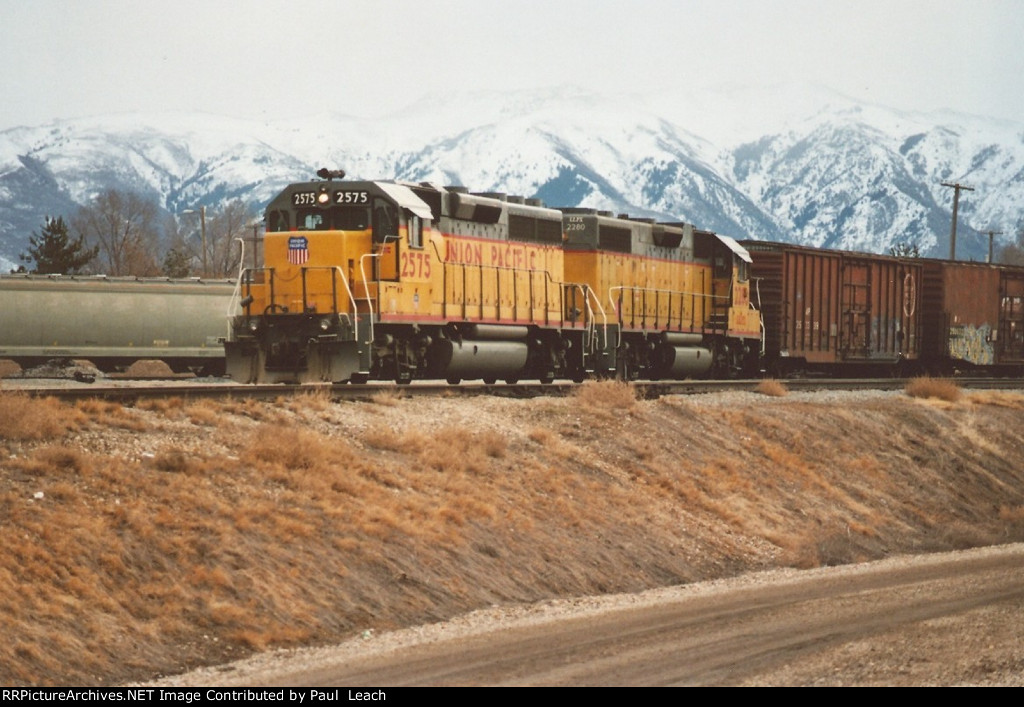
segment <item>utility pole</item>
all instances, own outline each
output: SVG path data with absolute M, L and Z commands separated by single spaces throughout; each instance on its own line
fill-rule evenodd
M 1003 235 L 1003 232 L 989 230 L 987 232 L 989 239 L 988 258 L 987 262 L 991 264 L 993 261 L 993 243 L 995 235 Z
M 198 211 L 190 209 L 182 211 L 183 214 L 194 214 L 198 213 L 200 217 L 200 222 L 202 257 L 202 276 L 206 278 L 208 271 L 207 236 L 206 231 L 206 205 L 201 205 Z
M 952 216 L 952 223 L 950 239 L 950 260 L 955 260 L 957 222 L 958 206 L 960 194 L 960 190 L 974 191 L 973 187 L 956 183 L 942 182 L 941 185 L 947 187 L 954 188 L 954 200 Z

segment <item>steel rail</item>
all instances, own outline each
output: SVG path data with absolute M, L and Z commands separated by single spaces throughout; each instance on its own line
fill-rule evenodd
M 388 382 L 360 384 L 269 384 L 255 385 L 207 382 L 160 384 L 145 381 L 125 382 L 119 385 L 99 383 L 90 384 L 71 381 L 35 385 L 28 379 L 20 381 L 25 385 L 0 385 L 0 394 L 17 393 L 39 397 L 54 397 L 62 400 L 93 399 L 127 402 L 140 400 L 177 397 L 188 398 L 227 398 L 271 400 L 295 396 L 321 394 L 336 400 L 369 400 L 381 392 L 398 393 L 401 397 L 452 395 L 477 396 L 482 395 L 523 398 L 567 395 L 581 385 L 567 381 L 548 383 L 487 384 L 474 382 L 452 385 L 442 382 L 417 382 L 407 385 L 396 385 Z M 727 392 L 756 392 L 761 379 L 713 381 L 696 380 L 631 382 L 639 398 L 652 399 L 668 395 L 694 395 Z M 876 379 L 806 379 L 781 379 L 786 389 L 792 392 L 871 390 L 903 390 L 911 379 L 886 378 Z M 995 389 L 1024 391 L 1024 380 L 1004 378 L 965 378 L 954 381 L 963 389 Z

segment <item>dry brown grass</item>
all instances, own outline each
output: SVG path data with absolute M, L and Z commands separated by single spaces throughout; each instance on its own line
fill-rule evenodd
M 626 382 L 611 380 L 603 381 L 588 381 L 574 390 L 572 397 L 584 411 L 600 414 L 604 416 L 613 416 L 618 414 L 635 412 L 638 400 L 635 389 Z
M 318 386 L 310 386 L 309 389 L 300 394 L 287 399 L 285 407 L 292 412 L 322 412 L 329 408 L 332 403 L 331 390 L 329 386 Z
M 146 428 L 146 423 L 129 408 L 124 407 L 118 403 L 92 398 L 79 401 L 75 404 L 75 408 L 79 415 L 79 419 L 83 419 L 92 425 L 103 427 L 116 427 L 137 432 L 143 432 Z
M 446 402 L 443 419 L 435 402 L 413 398 L 340 405 L 313 398 L 308 406 L 247 401 L 144 403 L 132 409 L 100 402 L 71 406 L 29 399 L 16 405 L 42 405 L 43 417 L 75 421 L 75 436 L 9 440 L 0 449 L 0 655 L 0 684 L 92 684 L 139 679 L 198 663 L 222 663 L 252 650 L 337 641 L 362 630 L 434 621 L 484 606 L 608 592 L 626 592 L 782 564 L 809 567 L 926 548 L 940 549 L 1024 535 L 1024 490 L 1017 463 L 1024 444 L 1017 408 L 1008 399 L 982 406 L 923 406 L 896 395 L 877 405 L 858 403 L 839 410 L 786 400 L 769 406 L 720 407 L 685 399 L 639 402 L 625 384 L 606 382 L 566 400 Z
M 53 398 L 37 398 L 11 391 L 0 391 L 0 439 L 19 440 L 44 440 L 59 437 L 82 422 L 84 418 L 72 409 Z
M 905 392 L 909 397 L 942 400 L 948 402 L 956 402 L 962 397 L 962 391 L 956 383 L 948 379 L 941 379 L 922 376 L 910 380 L 905 387 Z
M 973 404 L 1007 408 L 1018 410 L 1024 410 L 1024 394 L 1018 392 L 1006 391 L 989 390 L 985 391 L 977 391 L 971 392 L 968 396 L 968 400 Z
M 261 421 L 279 417 L 275 410 L 253 398 L 244 398 L 239 400 L 229 399 L 221 403 L 223 412 L 235 415 L 247 417 L 254 420 Z
M 756 392 L 766 396 L 777 397 L 783 397 L 788 395 L 788 389 L 783 382 L 776 379 L 765 379 L 760 381 L 756 388 Z
M 248 457 L 254 461 L 264 462 L 289 469 L 312 469 L 324 460 L 331 458 L 322 437 L 298 428 L 281 428 L 271 425 L 262 425 L 252 434 L 251 441 L 246 447 Z
M 398 405 L 402 399 L 403 395 L 400 389 L 388 387 L 375 392 L 371 396 L 371 401 L 376 405 L 384 407 L 394 407 Z
M 224 417 L 222 405 L 218 401 L 207 399 L 203 399 L 190 403 L 184 408 L 184 412 L 194 424 L 212 427 L 219 425 Z
M 152 411 L 168 417 L 174 416 L 181 412 L 185 406 L 184 399 L 180 397 L 174 396 L 166 398 L 148 398 L 140 400 L 136 405 L 138 409 L 143 410 Z
M 154 456 L 151 463 L 154 468 L 160 471 L 176 473 L 194 473 L 198 471 L 197 465 L 192 462 L 187 454 L 181 450 L 175 449 L 171 449 L 162 451 Z

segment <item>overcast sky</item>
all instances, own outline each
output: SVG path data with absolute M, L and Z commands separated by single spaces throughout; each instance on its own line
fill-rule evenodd
M 815 82 L 859 99 L 903 109 L 950 109 L 1024 121 L 1024 0 L 514 0 L 306 0 L 233 2 L 217 0 L 0 0 L 0 87 L 0 130 L 58 119 L 116 112 L 183 110 L 261 119 L 333 111 L 368 117 L 390 113 L 428 93 L 465 89 L 576 86 L 606 93 L 660 91 L 681 93 L 728 84 L 762 86 L 785 82 Z

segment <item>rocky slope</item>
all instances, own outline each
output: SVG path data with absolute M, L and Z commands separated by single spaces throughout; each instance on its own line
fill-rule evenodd
M 332 644 L 352 636 L 443 620 L 480 608 L 652 589 L 778 567 L 806 568 L 1024 539 L 1024 482 L 1019 463 L 1024 447 L 1020 393 L 965 393 L 957 401 L 913 398 L 901 393 L 796 394 L 780 397 L 743 393 L 636 401 L 623 385 L 587 385 L 575 397 L 526 400 L 499 398 L 406 399 L 386 390 L 362 402 L 333 403 L 321 393 L 275 403 L 156 400 L 128 407 L 93 400 L 71 405 L 0 392 L 0 634 L 0 682 L 7 684 L 94 684 L 149 679 L 278 647 Z

